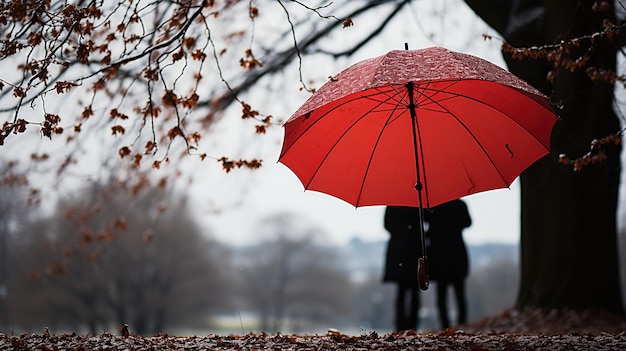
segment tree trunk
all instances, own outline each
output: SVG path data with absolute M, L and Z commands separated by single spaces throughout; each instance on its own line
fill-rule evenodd
M 552 152 L 525 171 L 521 177 L 521 283 L 517 302 L 519 308 L 532 307 L 566 309 L 598 308 L 623 313 L 618 268 L 616 217 L 620 174 L 620 156 L 618 147 L 613 148 L 604 162 L 588 166 L 577 172 L 558 162 L 558 155 L 564 153 L 573 158 L 580 157 L 589 151 L 591 141 L 617 133 L 621 127 L 613 109 L 613 84 L 590 80 L 585 72 L 589 66 L 616 71 L 616 47 L 603 40 L 596 40 L 590 59 L 585 66 L 572 72 L 566 69 L 555 69 L 543 59 L 513 59 L 505 54 L 509 70 L 550 96 L 553 102 L 562 104 L 563 108 L 558 111 L 561 118 L 552 134 Z M 503 35 L 511 45 L 524 47 L 556 43 L 576 37 L 589 36 L 601 30 L 603 18 L 615 19 L 614 9 L 610 8 L 610 14 L 591 11 L 594 1 L 555 1 L 549 2 L 525 1 L 497 2 L 501 6 L 482 7 L 479 1 L 467 0 L 468 4 L 484 19 Z M 586 52 L 591 40 L 587 39 L 578 51 L 570 53 L 566 58 L 575 59 Z M 546 77 L 552 68 L 554 75 L 553 85 L 548 84 Z

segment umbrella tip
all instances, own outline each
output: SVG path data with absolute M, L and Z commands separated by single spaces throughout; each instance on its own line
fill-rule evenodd
M 408 44 L 406 41 L 404 45 L 406 51 L 407 50 L 409 49 Z

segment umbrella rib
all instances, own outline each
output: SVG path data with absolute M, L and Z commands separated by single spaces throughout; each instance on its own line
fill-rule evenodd
M 439 106 L 449 113 L 450 111 L 439 104 L 438 102 L 443 101 L 457 97 L 468 99 L 488 107 L 506 116 L 506 113 L 494 106 L 485 102 L 485 101 L 466 95 L 460 93 L 449 91 L 444 91 L 448 94 L 452 95 L 454 97 L 445 98 L 447 99 L 435 100 L 431 99 L 431 101 Z M 507 85 L 496 82 L 491 81 L 487 81 L 477 80 L 483 82 L 487 82 L 500 85 L 507 88 L 512 89 L 516 91 L 525 97 L 529 100 L 534 104 L 539 106 L 545 109 L 545 107 L 533 99 L 528 96 L 522 91 Z M 512 123 L 513 122 L 523 130 L 530 136 L 540 144 L 543 145 L 547 152 L 550 150 L 549 145 L 547 146 L 540 140 L 538 139 L 536 135 L 527 130 L 522 124 L 518 123 L 515 119 L 511 119 Z M 435 90 L 440 92 L 445 90 L 439 89 Z M 430 98 L 430 96 L 424 95 L 425 97 Z M 433 94 L 433 96 L 437 94 Z
M 482 151 L 487 157 L 494 168 L 502 180 L 506 183 L 506 181 L 490 157 L 468 128 L 448 109 L 441 105 L 441 102 L 459 97 L 460 96 L 449 92 L 446 90 L 460 82 L 460 79 L 452 79 L 447 86 L 435 89 L 429 88 L 433 80 L 431 80 L 419 85 L 418 98 L 423 100 L 417 102 L 416 105 L 421 110 L 444 113 L 448 113 L 454 117 L 468 132 L 480 147 Z M 429 195 L 428 193 L 429 187 L 426 186 L 427 182 L 427 173 L 425 167 L 424 154 L 421 143 L 421 134 L 417 117 L 416 121 L 418 136 L 420 143 L 420 156 L 423 181 L 425 185 L 424 188 L 427 209 L 429 206 Z M 451 95 L 440 99 L 435 99 L 435 96 L 444 92 Z M 433 104 L 439 107 L 439 109 L 424 107 L 424 105 L 429 105 Z M 468 174 L 467 170 L 463 164 L 463 170 Z M 434 93 L 427 94 L 429 91 Z M 429 101 L 429 103 L 424 103 L 425 101 Z M 443 81 L 437 81 L 438 83 Z M 470 182 L 472 182 L 470 177 Z
M 458 97 L 455 95 L 451 96 L 447 96 L 438 100 L 433 98 L 438 94 L 443 92 L 450 93 L 446 90 L 460 82 L 460 79 L 451 79 L 447 80 L 439 80 L 435 82 L 440 83 L 447 81 L 451 83 L 446 86 L 441 88 L 435 89 L 428 88 L 434 80 L 423 81 L 420 85 L 419 97 L 423 96 L 428 98 L 427 100 L 431 101 L 434 105 L 437 102 L 448 100 Z M 420 109 L 428 109 L 423 106 L 424 102 L 423 100 L 415 104 L 420 106 Z M 434 92 L 429 95 L 425 92 Z M 433 111 L 438 111 L 436 110 L 433 109 Z M 429 105 L 430 103 L 426 104 Z
M 355 94 L 352 98 L 339 104 L 338 104 L 320 116 L 304 130 L 288 147 L 283 150 L 279 156 L 279 161 L 284 155 L 288 153 L 292 146 L 296 144 L 301 137 L 306 134 L 308 130 L 309 130 L 322 120 L 324 116 L 331 113 L 335 110 L 345 105 L 359 100 L 363 98 L 369 99 L 380 103 L 375 107 L 379 107 L 395 96 L 389 96 L 389 98 L 383 101 L 383 100 L 372 99 L 371 97 L 377 95 L 373 93 L 372 94 L 366 95 Z M 302 114 L 297 118 L 301 118 L 307 114 Z M 367 112 L 369 113 L 375 109 L 373 109 Z M 307 185 L 305 188 L 308 188 L 308 183 Z M 306 113 L 308 114 L 312 112 Z
M 438 92 L 445 92 L 453 96 L 468 99 L 483 105 L 504 115 L 506 115 L 506 113 L 494 106 L 482 100 L 458 93 L 444 90 L 452 86 L 452 84 L 443 89 L 439 89 L 433 90 L 437 93 L 431 95 L 423 94 L 420 95 L 435 104 L 455 118 L 464 128 L 475 141 L 494 168 L 505 185 L 508 187 L 509 185 L 504 177 L 495 164 L 493 160 L 489 155 L 481 144 L 476 138 L 468 127 L 451 111 L 439 102 L 453 98 L 452 97 L 439 100 L 432 99 Z M 517 125 L 523 130 L 532 138 L 544 147 L 548 152 L 550 147 L 548 147 L 532 133 L 514 119 L 510 120 Z M 501 85 L 510 89 L 513 89 L 521 93 L 520 91 L 512 87 L 496 82 L 492 82 L 492 83 Z M 535 104 L 542 106 L 538 102 L 524 94 L 523 95 L 529 100 L 530 100 Z M 423 91 L 427 91 L 426 87 Z M 438 110 L 430 109 L 434 111 Z
M 379 101 L 380 103 L 377 107 L 383 104 L 387 104 L 387 102 L 398 97 L 399 96 L 403 96 L 403 90 L 398 87 L 398 90 L 393 86 L 389 86 L 390 89 L 386 91 L 376 88 L 379 92 L 387 96 L 389 98 Z M 359 205 L 362 193 L 363 193 L 364 187 L 374 155 L 374 152 L 371 152 L 367 165 L 363 174 L 363 178 L 361 181 L 361 185 L 355 202 L 355 206 L 358 207 Z M 403 97 L 399 98 L 401 99 L 396 100 L 395 99 L 396 103 L 391 105 L 394 106 L 388 111 L 392 111 L 385 122 L 385 125 L 387 125 L 395 114 L 404 99 Z M 384 129 L 382 127 L 372 149 L 375 150 L 377 146 L 381 139 Z M 394 92 L 394 94 L 386 94 L 389 92 Z M 361 117 L 361 118 L 367 114 L 367 113 Z
M 522 125 L 519 123 L 514 119 L 511 120 L 522 129 L 535 140 L 540 144 L 549 152 L 550 150 L 550 145 L 545 145 L 535 134 L 531 132 Z M 514 90 L 523 95 L 526 99 L 530 100 L 533 104 L 538 105 L 544 109 L 545 110 L 546 108 L 534 99 L 525 94 L 524 91 L 517 89 L 518 88 L 509 87 L 509 88 Z M 500 110 L 487 104 L 484 104 L 491 107 L 502 113 Z
M 381 106 L 388 103 L 388 101 L 396 97 L 401 93 L 397 92 L 394 94 L 388 95 L 387 99 L 380 100 L 372 99 L 379 104 L 366 111 L 351 124 L 334 143 L 329 149 L 325 156 L 321 160 L 319 165 L 305 186 L 305 189 L 308 189 L 311 183 L 335 147 L 356 123 Z M 327 114 L 340 107 L 352 102 L 360 100 L 364 96 L 359 95 L 349 100 L 335 106 L 330 110 L 321 115 L 312 125 L 307 128 L 307 130 L 320 120 Z M 373 154 L 369 160 L 361 184 L 361 188 L 357 197 L 356 204 L 357 208 L 363 189 L 363 184 L 367 176 L 367 172 L 371 164 Z M 375 96 L 375 94 L 371 94 L 370 96 Z M 396 111 L 395 107 L 392 111 Z M 292 145 L 296 143 L 295 140 Z M 395 90 L 394 88 L 389 91 Z M 400 104 L 396 104 L 397 107 Z M 380 134 L 377 142 L 380 138 Z M 300 134 L 304 135 L 305 133 Z
M 387 90 L 384 90 L 378 87 L 374 88 L 378 93 L 373 93 L 367 96 L 363 96 L 361 97 L 381 104 L 379 106 L 383 104 L 393 106 L 390 108 L 386 111 L 396 111 L 397 105 L 401 103 L 405 99 L 401 98 L 396 100 L 397 96 L 402 96 L 402 92 L 399 87 L 393 86 L 386 86 Z M 379 99 L 373 98 L 382 95 L 387 97 L 384 99 Z M 391 104 L 390 105 L 389 101 L 392 100 L 396 102 Z M 387 110 L 376 110 L 382 112 Z M 388 93 L 393 92 L 393 95 Z
M 440 104 L 440 102 L 431 98 L 430 96 L 426 95 L 421 95 L 425 98 L 431 101 L 445 111 L 456 120 L 465 129 L 475 142 L 482 152 L 484 156 L 488 159 L 493 168 L 497 173 L 504 184 L 508 187 L 509 185 L 505 178 L 496 165 L 492 158 L 469 128 L 463 122 L 456 114 L 444 106 Z M 483 102 L 479 100 L 469 98 L 472 100 L 482 104 L 498 111 L 502 113 L 502 112 L 490 105 Z M 467 96 L 462 95 L 458 94 L 459 97 L 468 98 Z M 454 93 L 448 92 L 452 94 Z

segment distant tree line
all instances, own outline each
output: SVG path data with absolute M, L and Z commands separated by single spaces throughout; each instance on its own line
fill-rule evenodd
M 261 236 L 267 238 L 264 242 L 240 249 L 241 287 L 242 307 L 259 313 L 261 330 L 270 331 L 278 331 L 283 330 L 285 320 L 289 320 L 293 323 L 292 328 L 297 329 L 308 327 L 307 323 L 322 323 L 337 320 L 341 315 L 346 316 L 351 312 L 350 303 L 353 293 L 349 273 L 333 250 L 315 243 L 314 239 L 318 231 L 314 227 L 298 226 L 298 220 L 295 216 L 282 214 L 267 218 L 259 228 Z
M 118 184 L 95 184 L 74 198 L 61 200 L 50 215 L 22 222 L 19 229 L 12 236 L 8 266 L 9 270 L 8 289 L 9 322 L 29 330 L 38 326 L 47 326 L 60 330 L 85 330 L 93 334 L 127 322 L 138 333 L 154 333 L 178 324 L 195 324 L 226 302 L 228 287 L 220 266 L 225 263 L 220 246 L 205 236 L 189 215 L 185 199 L 180 197 L 170 197 L 166 200 L 164 192 L 156 188 L 132 198 L 126 188 Z M 159 209 L 148 205 L 153 201 L 160 203 Z
M 192 219 L 190 207 L 184 197 L 169 194 L 158 186 L 136 193 L 129 185 L 111 181 L 108 185 L 96 183 L 73 197 L 61 200 L 50 214 L 35 218 L 13 216 L 7 211 L 2 211 L 0 239 L 6 249 L 0 252 L 4 270 L 0 282 L 1 302 L 0 331 L 9 332 L 13 330 L 39 331 L 46 327 L 56 332 L 73 331 L 94 334 L 128 324 L 132 333 L 151 334 L 175 330 L 212 328 L 212 317 L 222 313 L 245 310 L 259 314 L 261 330 L 276 331 L 284 327 L 283 320 L 298 321 L 303 329 L 308 321 L 326 321 L 348 311 L 351 288 L 348 271 L 340 269 L 332 252 L 314 243 L 308 229 L 299 232 L 290 225 L 296 222 L 291 217 L 270 219 L 259 229 L 273 233 L 267 241 L 252 248 L 236 263 L 233 249 L 212 239 L 211 233 L 203 232 Z M 17 197 L 7 196 L 17 188 L 0 186 L 2 208 L 16 208 Z

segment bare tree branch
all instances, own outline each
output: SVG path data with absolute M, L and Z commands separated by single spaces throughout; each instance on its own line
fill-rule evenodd
M 255 85 L 257 81 L 266 76 L 281 70 L 303 53 L 316 44 L 333 30 L 342 25 L 341 22 L 326 23 L 328 24 L 316 31 L 311 32 L 303 38 L 297 41 L 297 44 L 282 51 L 277 52 L 266 58 L 264 66 L 246 74 L 245 78 L 240 82 L 231 86 L 228 91 L 218 95 L 216 99 L 209 101 L 200 102 L 198 105 L 211 106 L 216 110 L 223 110 L 237 100 L 237 95 L 248 90 Z M 354 18 L 378 7 L 396 3 L 396 9 L 393 13 L 394 16 L 400 8 L 412 0 L 372 0 L 365 3 L 360 7 L 347 14 L 345 18 Z M 344 54 L 349 56 L 355 52 L 366 43 L 362 43 L 351 52 Z M 374 39 L 375 35 L 370 35 L 368 40 Z M 210 119 L 214 115 L 209 115 Z

